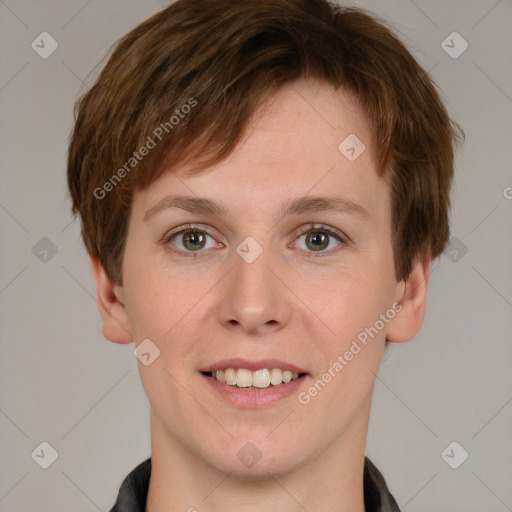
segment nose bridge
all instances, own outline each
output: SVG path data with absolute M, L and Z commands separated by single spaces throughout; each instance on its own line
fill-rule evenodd
M 278 255 L 274 254 L 270 243 L 260 242 L 249 236 L 238 245 L 232 256 L 233 272 L 230 272 L 223 300 L 222 315 L 221 321 L 229 325 L 236 324 L 248 331 L 253 331 L 261 329 L 268 329 L 268 326 L 282 326 L 287 320 L 287 294 L 278 276 L 279 274 Z

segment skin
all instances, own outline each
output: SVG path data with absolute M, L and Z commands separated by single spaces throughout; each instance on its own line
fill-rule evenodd
M 244 139 L 225 161 L 197 177 L 186 176 L 186 165 L 165 173 L 147 188 L 134 193 L 123 265 L 123 286 L 112 284 L 98 259 L 92 258 L 104 336 L 113 342 L 138 344 L 149 337 L 162 354 L 149 366 L 138 363 L 142 383 L 151 406 L 152 467 L 147 512 L 257 510 L 297 511 L 302 506 L 305 510 L 363 512 L 363 463 L 373 387 L 385 340 L 403 343 L 416 335 L 424 318 L 430 260 L 416 262 L 407 281 L 395 282 L 391 236 L 391 208 L 388 184 L 377 174 L 369 122 L 350 93 L 301 79 L 279 90 L 252 124 Z M 247 359 L 278 358 L 305 368 L 310 374 L 298 392 L 307 390 L 350 346 L 359 333 L 376 322 L 396 302 L 403 308 L 308 404 L 300 404 L 296 394 L 261 409 L 241 409 L 228 403 L 205 384 L 198 370 L 223 358 L 242 357 Z M 332 195 L 333 191 L 365 208 L 366 218 L 343 212 L 326 211 L 279 217 L 279 208 L 284 201 L 304 195 Z M 165 208 L 145 221 L 145 213 L 170 194 L 205 197 L 224 203 L 229 213 L 220 217 Z M 195 230 L 208 233 L 207 245 L 198 252 L 191 251 L 182 234 L 166 244 L 161 241 L 170 230 L 185 226 L 188 222 L 204 224 Z M 329 235 L 328 246 L 318 252 L 306 234 L 320 230 L 306 227 L 309 222 L 340 230 L 348 239 L 346 244 Z M 250 235 L 262 246 L 263 253 L 250 265 L 236 253 L 237 246 Z M 337 148 L 350 133 L 365 143 L 366 150 L 352 163 Z M 262 453 L 260 460 L 250 468 L 241 463 L 236 453 L 250 441 Z M 172 247 L 192 255 L 188 257 L 171 251 Z

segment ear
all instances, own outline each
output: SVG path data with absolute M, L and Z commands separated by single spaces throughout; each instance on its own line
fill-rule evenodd
M 129 320 L 127 315 L 123 297 L 123 290 L 122 286 L 117 285 L 112 282 L 105 271 L 103 265 L 97 257 L 90 256 L 92 268 L 96 285 L 96 297 L 101 317 L 103 322 L 102 333 L 104 337 L 113 342 L 120 343 L 129 343 L 133 341 Z
M 386 333 L 386 340 L 397 343 L 408 341 L 413 338 L 419 331 L 423 322 L 426 308 L 426 303 L 428 283 L 430 271 L 431 260 L 428 256 L 426 259 L 418 258 L 415 262 L 408 278 L 398 284 L 397 291 L 396 302 L 400 303 L 402 308 L 388 325 L 388 329 Z

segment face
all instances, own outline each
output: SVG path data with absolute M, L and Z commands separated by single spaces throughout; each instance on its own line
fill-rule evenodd
M 139 362 L 140 377 L 151 406 L 153 438 L 163 445 L 178 447 L 197 461 L 224 471 L 247 475 L 281 474 L 304 467 L 317 458 L 338 454 L 364 443 L 374 381 L 384 343 L 401 314 L 392 305 L 403 296 L 404 284 L 395 282 L 391 238 L 391 212 L 389 188 L 376 170 L 369 124 L 350 93 L 332 90 L 326 85 L 299 80 L 278 91 L 249 129 L 246 136 L 227 160 L 196 177 L 187 176 L 185 167 L 165 173 L 147 188 L 134 193 L 123 265 L 123 285 L 113 287 L 121 309 L 121 317 L 137 346 L 147 338 L 161 353 L 149 366 Z M 206 373 L 232 367 L 240 385 L 248 387 L 250 378 L 256 386 L 241 388 L 220 381 L 234 376 L 230 369 L 216 380 Z M 287 369 L 301 376 L 287 383 L 268 385 L 268 377 L 289 379 L 287 372 L 248 372 L 263 369 Z M 214 201 L 220 210 L 207 211 L 208 202 L 176 201 L 173 196 Z M 356 159 L 360 146 L 354 146 L 354 134 L 366 147 Z M 261 457 L 254 466 L 247 462 L 247 456 Z M 309 201 L 310 197 L 334 199 L 338 201 Z

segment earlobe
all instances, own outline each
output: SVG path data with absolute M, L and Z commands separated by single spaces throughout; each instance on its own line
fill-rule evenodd
M 412 270 L 408 278 L 404 281 L 400 282 L 397 288 L 397 294 L 396 301 L 401 304 L 401 309 L 395 317 L 388 325 L 388 329 L 386 333 L 386 340 L 397 343 L 408 341 L 414 337 L 419 331 L 423 322 L 426 309 L 427 290 L 430 271 L 431 259 L 429 258 L 423 260 L 420 258 L 415 261 Z
M 103 323 L 102 332 L 104 337 L 113 342 L 120 343 L 129 343 L 133 341 L 129 320 L 127 315 L 122 292 L 122 287 L 114 284 L 107 274 L 102 264 L 98 258 L 90 256 L 92 268 L 96 285 L 96 296 L 100 313 Z

